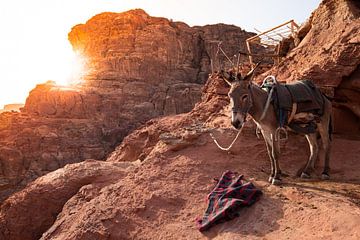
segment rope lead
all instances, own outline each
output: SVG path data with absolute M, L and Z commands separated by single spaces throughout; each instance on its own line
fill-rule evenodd
M 225 147 L 220 146 L 220 145 L 213 135 L 212 133 L 209 133 L 211 137 L 219 149 L 224 150 L 222 151 L 227 151 L 231 149 L 231 148 L 238 138 L 241 132 L 242 132 L 243 126 L 237 133 L 237 134 L 229 146 L 225 148 Z

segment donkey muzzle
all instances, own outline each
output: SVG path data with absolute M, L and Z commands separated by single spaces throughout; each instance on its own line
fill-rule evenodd
M 237 120 L 233 121 L 231 121 L 232 126 L 236 129 L 241 129 L 241 127 L 242 127 L 244 122 Z
M 236 129 L 240 129 L 242 127 L 246 120 L 246 114 L 241 114 L 243 113 L 233 111 L 232 113 L 232 117 L 231 122 L 232 126 Z

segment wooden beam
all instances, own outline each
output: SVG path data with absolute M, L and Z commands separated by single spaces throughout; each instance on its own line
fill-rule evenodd
M 291 20 L 293 25 L 298 29 L 299 29 L 299 24 L 298 26 L 294 20 Z
M 269 44 L 262 42 L 251 42 L 251 44 L 255 44 L 263 46 L 270 47 L 274 48 L 276 46 L 273 44 Z
M 253 63 L 253 59 L 251 55 L 250 54 L 252 54 L 251 51 L 251 49 L 249 41 L 246 40 L 247 49 L 249 54 L 249 56 L 249 60 L 252 67 Z
M 239 53 L 242 54 L 247 55 L 253 57 L 278 57 L 278 55 L 276 54 L 252 54 L 254 53 L 250 54 L 244 53 Z
M 248 38 L 247 41 L 251 41 L 256 38 L 265 34 L 274 30 L 278 28 L 286 25 L 294 21 L 292 20 L 291 20 L 287 22 L 277 26 L 269 30 L 264 32 L 252 37 Z

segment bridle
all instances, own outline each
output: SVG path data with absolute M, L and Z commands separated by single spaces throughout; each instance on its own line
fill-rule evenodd
M 251 77 L 248 86 L 248 95 L 249 99 L 247 102 L 247 106 L 244 108 L 240 108 L 240 106 L 233 106 L 231 110 L 233 114 L 241 113 L 244 117 L 244 123 L 246 122 L 249 112 L 253 106 L 253 101 L 252 80 L 252 76 L 253 72 L 260 63 L 259 63 L 246 75 L 245 79 L 251 72 Z M 213 140 L 220 150 L 226 151 L 230 150 L 244 128 L 242 126 L 238 131 L 235 137 L 231 143 L 228 147 L 224 147 L 220 146 L 220 145 L 211 132 L 210 135 Z M 229 80 L 223 75 L 225 73 L 222 71 L 220 72 L 220 76 L 228 85 L 232 86 L 231 80 L 238 80 L 238 84 L 240 84 L 240 81 L 244 81 L 244 78 L 238 79 L 237 78 L 237 73 L 235 77 L 235 79 L 230 73 Z
M 249 98 L 247 102 L 247 106 L 244 108 L 240 108 L 240 106 L 233 106 L 231 109 L 232 113 L 234 114 L 239 113 L 243 115 L 245 115 L 244 120 L 244 122 L 246 122 L 247 116 L 253 105 L 253 97 L 252 84 L 250 81 L 248 88 L 249 92 L 248 96 Z

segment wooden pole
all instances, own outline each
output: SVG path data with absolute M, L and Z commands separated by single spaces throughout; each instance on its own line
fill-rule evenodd
M 294 26 L 298 29 L 299 27 L 294 20 L 291 20 Z
M 280 47 L 281 44 L 282 43 L 278 44 L 277 49 L 277 59 L 276 57 L 277 61 L 277 64 L 281 63 L 280 62 L 280 51 L 281 45 Z
M 286 25 L 292 22 L 294 20 L 291 20 L 287 22 L 277 26 L 269 30 L 264 32 L 252 37 L 248 38 L 247 41 L 252 41 L 254 39 L 258 38 L 258 37 L 263 35 L 274 30 L 278 28 Z
M 248 40 L 246 40 L 247 49 L 249 54 L 249 60 L 252 67 L 253 64 L 253 60 L 251 55 L 251 51 L 250 44 Z
M 249 56 L 258 57 L 278 57 L 278 55 L 276 54 L 253 54 L 255 53 L 250 54 L 241 52 L 238 53 Z

